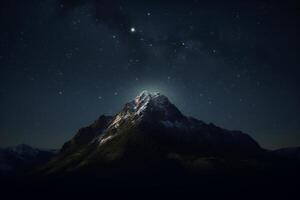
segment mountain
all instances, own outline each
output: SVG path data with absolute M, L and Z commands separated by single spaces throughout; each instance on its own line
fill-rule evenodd
M 18 145 L 13 147 L 1 148 L 0 149 L 0 175 L 6 175 L 15 174 L 19 172 L 24 172 L 33 168 L 38 165 L 46 163 L 56 152 L 55 150 L 44 150 L 36 148 L 34 148 L 28 145 L 24 144 L 23 144 Z
M 102 116 L 89 126 L 80 129 L 76 135 L 69 141 L 64 144 L 59 154 L 46 165 L 42 171 L 48 174 L 70 172 L 87 169 L 95 169 L 99 171 L 100 168 L 114 169 L 129 168 L 140 166 L 150 166 L 154 163 L 174 164 L 177 166 L 188 165 L 197 166 L 202 163 L 204 167 L 211 166 L 214 162 L 218 162 L 224 158 L 239 160 L 251 159 L 263 153 L 264 151 L 255 140 L 248 135 L 239 131 L 230 131 L 216 126 L 212 124 L 208 124 L 194 118 L 185 116 L 171 103 L 167 97 L 159 93 L 155 93 L 144 91 L 133 100 L 125 104 L 122 110 L 114 116 Z
M 101 116 L 89 126 L 80 129 L 71 140 L 65 143 L 59 152 L 47 162 L 36 168 L 25 176 L 19 176 L 15 179 L 7 179 L 0 182 L 0 188 L 12 199 L 43 197 L 53 199 L 59 197 L 65 199 L 112 198 L 167 199 L 181 199 L 200 198 L 219 199 L 230 196 L 231 199 L 244 199 L 279 198 L 286 199 L 287 194 L 291 197 L 299 197 L 299 173 L 300 162 L 277 155 L 286 150 L 269 151 L 262 148 L 248 135 L 239 131 L 230 131 L 182 114 L 168 98 L 161 94 L 144 91 L 133 100 L 125 104 L 122 110 L 114 116 Z M 37 155 L 37 150 L 25 147 L 11 150 L 26 160 Z M 283 154 L 294 155 L 297 150 L 292 149 Z M 33 165 L 29 165 L 31 170 Z
M 300 161 L 300 147 L 290 147 L 286 148 L 283 148 L 272 151 L 273 154 L 279 156 L 279 157 L 293 160 L 297 160 Z

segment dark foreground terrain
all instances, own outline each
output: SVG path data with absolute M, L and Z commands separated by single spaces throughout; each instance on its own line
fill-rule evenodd
M 300 163 L 289 165 L 287 160 L 282 160 L 285 164 L 274 166 L 266 170 L 261 170 L 249 169 L 246 172 L 244 169 L 226 170 L 213 170 L 189 171 L 166 164 L 164 166 L 155 164 L 147 164 L 147 166 L 136 165 L 135 168 L 118 171 L 117 168 L 109 170 L 107 168 L 105 173 L 97 173 L 90 171 L 85 171 L 61 175 L 51 176 L 39 176 L 31 174 L 16 178 L 10 177 L 3 178 L 1 182 L 1 196 L 6 197 L 5 199 L 214 199 L 300 199 L 300 193 L 299 191 L 300 187 L 299 181 L 300 175 L 298 168 Z

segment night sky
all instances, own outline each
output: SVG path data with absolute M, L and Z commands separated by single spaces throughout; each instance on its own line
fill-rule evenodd
M 223 3 L 212 0 L 208 1 L 192 0 L 173 1 L 93 0 L 2 0 L 0 6 L 0 146 L 5 146 L 26 143 L 37 147 L 58 148 L 75 134 L 78 129 L 91 123 L 102 114 L 114 114 L 121 109 L 126 102 L 132 99 L 143 90 L 158 91 L 164 94 L 185 114 L 225 128 L 242 130 L 257 140 L 265 148 L 276 148 L 300 145 L 300 71 L 299 67 L 300 49 L 300 8 L 295 2 L 287 0 L 278 5 L 272 1 L 227 1 Z

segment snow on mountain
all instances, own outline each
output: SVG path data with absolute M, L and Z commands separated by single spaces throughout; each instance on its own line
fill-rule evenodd
M 134 108 L 136 115 L 139 115 L 143 113 L 149 107 L 151 103 L 157 108 L 159 108 L 165 111 L 167 111 L 164 106 L 165 103 L 168 102 L 168 98 L 163 95 L 162 95 L 158 92 L 152 92 L 144 91 L 134 99 Z
M 143 91 L 133 100 L 125 104 L 124 108 L 118 113 L 113 118 L 104 133 L 97 138 L 101 145 L 107 138 L 111 138 L 113 137 L 108 137 L 104 134 L 113 130 L 122 128 L 122 125 L 133 125 L 137 126 L 144 123 L 144 122 L 160 124 L 167 128 L 179 128 L 186 129 L 188 125 L 187 126 L 188 119 L 184 116 L 181 113 L 169 100 L 166 96 L 163 95 L 158 92 Z
M 122 121 L 131 119 L 133 121 L 131 122 L 139 121 L 143 118 L 145 113 L 150 109 L 153 109 L 154 107 L 159 108 L 163 111 L 167 111 L 163 105 L 165 103 L 169 100 L 164 96 L 157 92 L 152 92 L 144 91 L 138 95 L 134 100 L 126 104 L 122 111 L 117 114 L 114 118 L 109 127 L 110 128 L 118 128 Z
M 161 121 L 162 124 L 167 128 L 177 128 L 181 129 L 186 127 L 185 124 L 181 123 L 183 122 L 179 122 L 177 121 L 173 122 L 166 120 L 165 121 Z

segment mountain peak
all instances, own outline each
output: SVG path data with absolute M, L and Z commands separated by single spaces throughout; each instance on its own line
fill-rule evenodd
M 143 91 L 135 98 L 134 103 L 138 105 L 144 103 L 150 103 L 148 102 L 153 101 L 157 103 L 162 103 L 168 101 L 169 101 L 167 97 L 158 92 L 150 92 L 146 90 Z
M 109 126 L 109 128 L 115 128 L 120 127 L 121 124 L 126 124 L 127 121 L 132 124 L 136 124 L 143 121 L 151 121 L 153 122 L 158 120 L 163 121 L 167 120 L 172 122 L 176 119 L 180 119 L 184 118 L 180 111 L 171 103 L 167 97 L 158 92 L 142 91 L 135 99 L 125 104 L 124 108 L 115 116 Z
M 134 103 L 134 111 L 135 111 L 137 115 L 139 115 L 146 110 L 149 107 L 150 103 L 152 107 L 157 107 L 161 108 L 165 107 L 162 105 L 165 104 L 169 103 L 169 101 L 167 97 L 163 95 L 158 92 L 150 92 L 145 90 L 145 91 L 142 92 L 135 98 Z
M 147 90 L 143 90 L 136 98 L 143 97 L 153 97 L 161 95 L 159 92 L 151 92 Z

